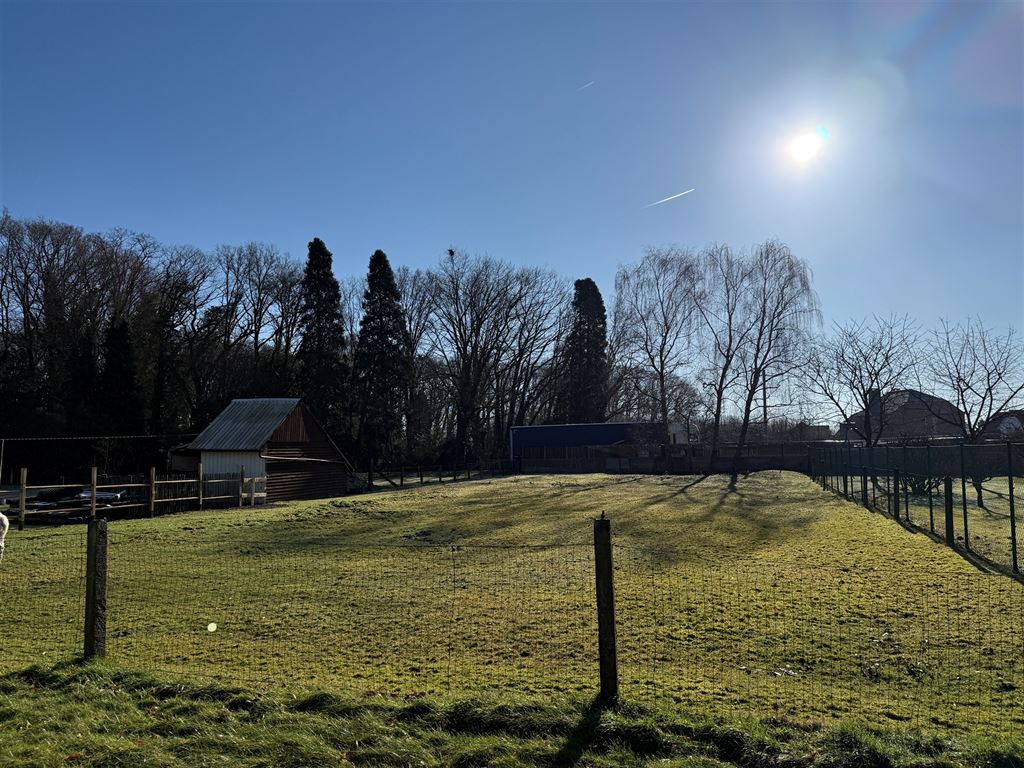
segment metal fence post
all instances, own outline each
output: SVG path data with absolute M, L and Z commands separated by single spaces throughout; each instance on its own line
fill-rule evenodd
M 848 461 L 846 457 L 841 456 L 842 471 L 842 480 L 843 494 L 844 498 L 849 499 L 849 468 Z
M 1007 441 L 1007 469 L 1011 539 L 1011 553 L 1012 569 L 1014 573 L 1019 573 L 1017 539 L 1015 510 L 1013 456 L 1011 443 Z
M 965 457 L 965 445 L 961 439 L 960 446 L 960 459 L 961 471 L 960 471 L 962 495 L 962 507 L 964 527 L 964 543 L 965 549 L 970 549 L 968 528 L 968 512 L 967 501 L 966 480 Z
M 618 683 L 616 645 L 615 610 L 610 522 L 602 511 L 602 516 L 594 521 L 594 534 L 596 597 L 598 620 L 598 638 L 600 689 L 600 698 L 605 701 L 615 700 L 618 695 Z
M 97 492 L 97 468 L 93 466 L 90 473 L 90 519 L 96 519 Z
M 88 659 L 106 656 L 106 624 L 107 602 L 106 590 L 107 578 L 107 521 L 102 519 L 93 519 L 88 523 L 87 545 L 84 657 Z
M 900 473 L 898 468 L 893 468 L 891 476 L 892 486 L 890 490 L 890 513 L 896 521 L 900 520 Z
M 18 524 L 18 531 L 23 531 L 25 526 L 26 508 L 27 482 L 27 468 L 20 468 L 19 499 Z
M 947 545 L 951 547 L 955 546 L 954 519 L 952 490 L 953 482 L 951 476 L 945 476 L 943 480 L 944 488 L 945 537 Z
M 862 466 L 861 469 L 861 500 L 862 504 L 866 509 L 870 509 L 870 505 L 868 497 L 868 473 L 866 468 Z
M 926 445 L 926 465 L 929 512 L 929 528 L 931 533 L 935 532 L 934 521 L 933 494 L 933 480 L 931 459 L 930 444 Z

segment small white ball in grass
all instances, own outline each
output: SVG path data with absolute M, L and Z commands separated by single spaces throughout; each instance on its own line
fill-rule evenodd
M 207 628 L 208 632 L 215 632 L 217 629 L 217 624 L 215 623 L 208 623 Z

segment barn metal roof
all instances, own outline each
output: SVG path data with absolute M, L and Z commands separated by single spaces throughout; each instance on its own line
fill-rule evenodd
M 188 447 L 194 450 L 255 451 L 262 448 L 280 425 L 300 403 L 299 398 L 261 398 L 257 399 L 235 399 L 211 422 Z

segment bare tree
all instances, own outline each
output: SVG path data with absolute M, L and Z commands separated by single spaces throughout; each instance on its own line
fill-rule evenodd
M 739 350 L 738 361 L 741 372 L 741 427 L 735 456 L 737 465 L 747 438 L 756 399 L 761 395 L 766 408 L 771 393 L 800 363 L 808 330 L 818 322 L 820 317 L 817 298 L 812 288 L 810 270 L 806 262 L 796 258 L 784 244 L 772 239 L 757 248 L 751 259 L 750 288 L 744 299 L 751 328 L 745 345 Z
M 483 420 L 484 398 L 496 366 L 500 359 L 517 297 L 511 268 L 507 264 L 488 258 L 472 258 L 450 249 L 433 275 L 432 292 L 434 299 L 429 336 L 432 352 L 442 359 L 448 384 L 455 421 L 454 448 L 459 459 L 484 450 Z
M 703 385 L 708 394 L 708 406 L 711 413 L 711 433 L 710 462 L 717 455 L 720 439 L 722 417 L 728 395 L 743 374 L 737 364 L 737 357 L 744 348 L 753 331 L 756 314 L 747 312 L 751 305 L 749 298 L 753 273 L 750 260 L 734 255 L 727 245 L 716 245 L 701 253 L 700 285 L 696 295 L 696 307 L 700 320 L 700 348 L 703 353 Z
M 696 311 L 695 291 L 697 283 L 698 265 L 696 258 L 687 250 L 671 249 L 649 249 L 637 265 L 620 267 L 616 276 L 616 297 L 613 318 L 616 355 L 620 356 L 619 364 L 627 368 L 644 367 L 654 374 L 654 387 L 644 391 L 644 395 L 653 401 L 661 423 L 668 429 L 670 405 L 670 382 L 673 376 L 682 376 L 696 327 L 695 319 Z
M 870 321 L 853 322 L 835 326 L 832 335 L 818 340 L 811 350 L 806 368 L 806 376 L 810 390 L 824 401 L 827 407 L 842 423 L 847 431 L 857 435 L 869 449 L 878 443 L 886 427 L 888 414 L 882 399 L 888 394 L 907 385 L 914 375 L 916 362 L 915 352 L 918 344 L 917 330 L 907 316 L 882 318 L 876 316 Z
M 943 319 L 940 329 L 933 332 L 925 348 L 922 374 L 938 391 L 955 405 L 956 411 L 952 413 L 936 408 L 932 401 L 924 400 L 925 406 L 935 418 L 955 427 L 966 443 L 979 443 L 984 439 L 987 427 L 997 415 L 1020 405 L 1024 400 L 1024 348 L 1011 328 L 1003 335 L 985 327 L 980 320 L 968 320 L 955 326 Z M 983 484 L 986 476 L 980 464 L 970 473 L 979 507 L 984 507 Z

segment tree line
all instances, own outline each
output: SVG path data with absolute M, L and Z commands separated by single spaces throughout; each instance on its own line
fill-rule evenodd
M 950 399 L 961 411 L 963 436 L 976 441 L 993 415 L 1020 404 L 1024 354 L 1013 330 L 997 335 L 975 320 L 922 333 L 908 318 L 876 318 L 823 330 L 810 267 L 775 239 L 740 254 L 721 244 L 697 251 L 678 248 L 649 249 L 637 262 L 619 267 L 610 313 L 598 286 L 586 276 L 572 281 L 552 271 L 449 250 L 429 269 L 392 268 L 384 251 L 371 254 L 365 273 L 338 279 L 334 256 L 320 238 L 310 241 L 304 264 L 264 242 L 213 249 L 163 245 L 145 234 L 119 229 L 99 235 L 59 221 L 14 218 L 5 210 L 0 227 L 0 436 L 185 434 L 202 429 L 233 397 L 303 397 L 346 453 L 356 461 L 460 461 L 503 456 L 512 425 L 617 420 L 686 424 L 713 449 L 779 437 L 794 425 L 844 420 L 869 407 L 872 393 L 912 385 Z M 861 426 L 866 441 L 877 441 L 884 424 Z

